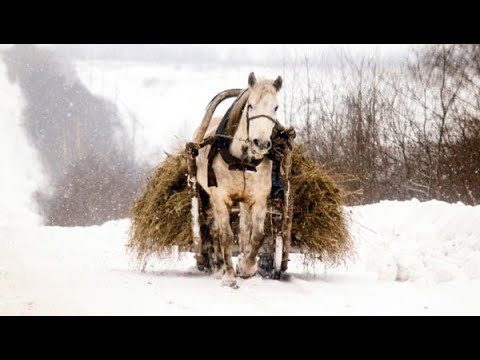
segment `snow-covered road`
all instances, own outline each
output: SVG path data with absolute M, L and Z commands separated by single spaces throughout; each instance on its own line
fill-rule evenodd
M 149 264 L 146 272 L 142 273 L 125 248 L 129 221 L 125 220 L 107 223 L 102 226 L 71 228 L 35 226 L 0 226 L 0 315 L 246 315 L 452 315 L 457 314 L 480 315 L 480 226 L 480 208 L 434 201 L 423 203 L 414 200 L 407 202 L 386 202 L 352 209 L 354 221 L 352 225 L 357 247 L 357 258 L 347 268 L 325 270 L 321 264 L 313 268 L 304 268 L 300 258 L 294 258 L 287 276 L 280 281 L 267 280 L 257 277 L 239 281 L 240 288 L 235 290 L 221 286 L 220 280 L 197 271 L 192 253 L 181 255 L 179 259 L 167 258 Z

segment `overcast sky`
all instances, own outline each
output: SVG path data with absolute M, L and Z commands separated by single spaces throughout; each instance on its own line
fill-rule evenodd
M 301 57 L 308 55 L 313 58 L 321 57 L 327 59 L 335 57 L 338 52 L 345 51 L 355 54 L 376 54 L 381 57 L 394 58 L 406 53 L 412 45 L 406 44 L 56 44 L 51 46 L 62 55 L 75 59 L 93 60 L 98 59 L 138 61 L 149 61 L 169 63 L 220 64 L 235 64 L 276 65 L 281 64 L 286 58 Z

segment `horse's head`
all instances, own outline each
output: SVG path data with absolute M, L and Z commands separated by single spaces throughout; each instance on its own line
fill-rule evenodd
M 246 112 L 247 132 L 250 156 L 258 159 L 263 157 L 270 149 L 272 145 L 271 140 L 272 132 L 277 122 L 277 118 L 276 114 L 278 107 L 277 94 L 281 88 L 283 79 L 279 76 L 275 81 L 269 80 L 265 80 L 257 81 L 253 71 L 249 76 L 248 81 L 250 92 L 244 111 Z

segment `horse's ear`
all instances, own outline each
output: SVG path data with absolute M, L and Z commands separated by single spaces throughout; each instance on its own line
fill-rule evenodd
M 281 89 L 283 82 L 283 80 L 281 76 L 278 76 L 276 80 L 275 80 L 273 84 L 274 88 L 278 91 L 277 92 Z
M 249 75 L 248 79 L 248 83 L 250 87 L 253 87 L 256 83 L 256 78 L 254 72 L 251 72 Z

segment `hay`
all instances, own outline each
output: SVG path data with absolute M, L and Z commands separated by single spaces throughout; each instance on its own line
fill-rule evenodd
M 293 154 L 293 160 L 291 181 L 294 201 L 294 211 L 292 231 L 292 246 L 300 246 L 309 259 L 316 258 L 329 265 L 337 265 L 347 260 L 351 252 L 352 246 L 348 230 L 347 221 L 343 208 L 344 192 L 326 172 L 305 155 L 301 147 L 296 147 Z M 141 260 L 153 254 L 160 255 L 170 251 L 173 245 L 178 245 L 180 250 L 190 250 L 192 245 L 191 226 L 191 198 L 187 183 L 187 157 L 183 152 L 177 155 L 171 155 L 156 169 L 142 195 L 131 209 L 132 223 L 129 246 Z M 268 220 L 266 226 L 266 233 L 270 232 Z
M 345 262 L 352 253 L 352 243 L 348 228 L 347 219 L 343 206 L 346 193 L 325 171 L 305 154 L 301 147 L 296 147 L 292 155 L 292 167 L 291 180 L 294 204 L 294 211 L 292 229 L 292 245 L 301 247 L 309 257 L 314 257 L 329 265 L 338 265 Z
M 128 245 L 137 255 L 139 260 L 144 259 L 153 254 L 161 255 L 170 252 L 173 245 L 178 245 L 180 250 L 188 250 L 192 244 L 191 221 L 191 198 L 187 184 L 187 157 L 183 152 L 177 155 L 169 155 L 148 180 L 147 185 L 141 196 L 134 204 L 131 209 L 132 225 L 130 231 L 130 240 Z

